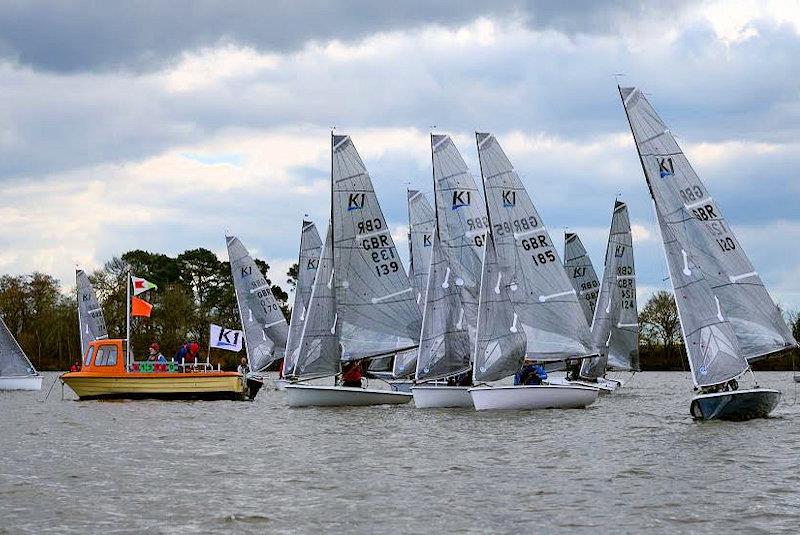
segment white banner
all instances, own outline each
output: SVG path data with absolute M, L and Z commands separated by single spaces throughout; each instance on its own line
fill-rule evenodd
M 227 329 L 221 326 L 210 324 L 210 347 L 238 352 L 242 349 L 243 339 L 243 332 L 240 330 Z

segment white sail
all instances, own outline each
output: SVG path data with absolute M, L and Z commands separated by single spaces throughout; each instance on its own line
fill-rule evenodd
M 610 356 L 611 341 L 616 329 L 618 337 L 625 337 L 628 332 L 621 329 L 632 329 L 637 333 L 635 295 L 631 296 L 631 289 L 635 293 L 633 265 L 632 242 L 626 204 L 616 201 L 614 207 L 605 258 L 604 271 L 591 328 L 592 338 L 595 348 L 600 352 L 600 356 L 582 361 L 580 376 L 587 378 L 598 378 L 605 374 Z M 621 324 L 620 317 L 623 307 L 633 308 L 634 322 L 628 325 Z M 615 354 L 615 358 L 621 361 L 622 355 Z M 628 355 L 625 361 L 630 362 L 631 357 Z M 627 369 L 631 366 L 623 364 Z M 622 344 L 617 343 L 617 349 Z
M 295 289 L 295 298 L 289 325 L 289 329 L 283 371 L 294 369 L 298 353 L 303 326 L 307 315 L 308 306 L 322 248 L 322 243 L 316 227 L 313 222 L 303 220 L 302 224 L 297 281 Z
M 461 298 L 461 286 L 438 239 L 438 235 L 434 235 L 429 273 L 417 361 L 415 379 L 421 381 L 438 379 L 465 372 L 470 369 L 471 358 L 471 346 L 466 321 L 464 304 Z
M 593 348 L 588 325 L 575 291 L 565 271 L 552 241 L 522 182 L 494 136 L 487 133 L 476 133 L 479 156 L 493 237 L 502 271 L 508 274 L 510 294 L 521 326 L 525 331 L 527 342 L 527 353 L 530 358 L 541 361 L 553 361 L 587 357 L 596 353 Z
M 564 263 L 565 270 L 579 298 L 580 304 L 588 323 L 591 324 L 593 317 L 598 295 L 600 284 L 591 260 L 580 239 L 577 234 L 565 232 Z
M 780 312 L 723 215 L 719 206 L 695 172 L 670 131 L 638 88 L 620 88 L 620 92 L 651 194 L 667 225 L 681 225 L 680 229 L 672 228 L 673 234 L 685 237 L 684 248 L 693 258 L 720 305 L 720 310 L 735 331 L 742 354 L 752 361 L 797 345 Z
M 491 233 L 486 235 L 480 285 L 477 337 L 474 356 L 473 378 L 475 382 L 494 381 L 515 374 L 522 366 L 526 351 L 527 342 L 509 295 L 509 280 L 499 264 L 496 249 Z
M 238 238 L 229 235 L 226 239 L 231 271 L 240 315 L 244 331 L 246 349 L 251 370 L 262 371 L 277 359 L 283 358 L 288 334 L 288 325 L 277 301 L 272 293 L 270 285 Z
M 656 206 L 656 213 L 663 241 L 687 354 L 694 384 L 700 387 L 724 383 L 744 373 L 748 368 L 747 360 L 741 351 L 734 330 L 722 311 L 720 302 L 714 293 L 690 250 L 688 235 L 680 232 L 684 227 L 680 219 L 668 220 Z M 685 221 L 690 217 L 677 213 Z
M 34 367 L 10 331 L 2 317 L 0 317 L 0 377 L 35 375 L 37 373 Z
M 96 296 L 96 294 L 86 273 L 82 270 L 76 270 L 76 279 L 80 336 L 81 342 L 81 354 L 85 356 L 89 343 L 99 339 L 104 339 L 108 337 L 107 329 L 102 309 Z
M 335 293 L 333 286 L 334 274 L 332 227 L 329 225 L 324 246 L 321 254 L 303 327 L 297 358 L 293 369 L 284 371 L 285 375 L 306 378 L 333 376 L 338 372 L 340 357 L 340 345 L 336 334 L 337 324 Z
M 370 177 L 349 136 L 332 134 L 332 203 L 335 294 L 338 320 L 337 330 L 342 348 L 342 360 L 347 361 L 384 355 L 417 346 L 421 323 L 421 315 L 414 290 L 403 266 L 374 191 Z
M 640 371 L 638 344 L 639 337 L 638 310 L 636 296 L 636 278 L 633 248 L 633 242 L 627 205 L 616 201 L 615 205 L 611 231 L 615 248 L 615 256 L 620 253 L 616 263 L 616 283 L 615 290 L 618 300 L 618 313 L 611 326 L 611 336 L 607 351 L 607 368 L 612 371 Z

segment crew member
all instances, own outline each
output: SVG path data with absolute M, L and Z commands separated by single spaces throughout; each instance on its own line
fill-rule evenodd
M 342 365 L 341 385 L 345 387 L 356 387 L 360 388 L 362 385 L 362 381 L 363 373 L 361 361 L 350 361 Z

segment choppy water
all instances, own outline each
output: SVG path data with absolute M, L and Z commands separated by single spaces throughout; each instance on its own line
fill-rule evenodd
M 697 533 L 730 531 L 798 533 L 800 526 L 800 405 L 792 405 L 796 389 L 789 373 L 760 373 L 761 385 L 781 388 L 785 396 L 773 419 L 740 423 L 695 423 L 688 417 L 689 376 L 681 373 L 641 373 L 621 392 L 603 398 L 588 410 L 497 413 L 478 413 L 462 410 L 418 410 L 410 406 L 337 409 L 286 409 L 282 392 L 262 391 L 256 402 L 62 402 L 60 385 L 42 402 L 56 374 L 48 374 L 41 393 L 0 393 L 0 533 L 236 533 L 343 532 L 363 533 L 498 532 L 538 532 Z

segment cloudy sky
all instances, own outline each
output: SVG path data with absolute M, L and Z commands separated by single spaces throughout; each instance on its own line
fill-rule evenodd
M 223 1 L 45 2 L 3 2 L 0 6 L 0 215 L 0 272 L 17 274 L 44 269 L 72 286 L 74 265 L 94 269 L 114 255 L 136 248 L 173 254 L 202 245 L 224 255 L 224 232 L 230 231 L 282 273 L 296 259 L 300 222 L 305 212 L 322 226 L 329 209 L 330 127 L 351 135 L 371 174 L 399 247 L 405 249 L 405 188 L 431 189 L 429 131 L 451 134 L 473 170 L 478 170 L 473 131 L 494 131 L 523 178 L 558 244 L 565 226 L 581 235 L 596 265 L 601 263 L 614 199 L 618 194 L 629 203 L 636 241 L 636 259 L 642 295 L 668 286 L 663 255 L 641 171 L 617 92 L 615 72 L 623 85 L 640 85 L 663 116 L 725 213 L 775 298 L 789 308 L 800 308 L 800 115 L 800 3 L 767 1 L 686 2 L 596 1 L 551 2 L 442 0 L 433 2 Z

